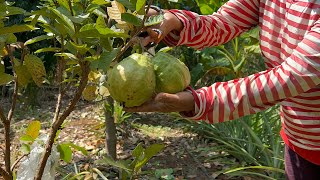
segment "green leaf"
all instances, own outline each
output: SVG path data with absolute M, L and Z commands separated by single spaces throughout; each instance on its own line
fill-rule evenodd
M 64 7 L 70 11 L 69 4 L 68 5 L 68 0 L 57 0 L 59 5 Z
M 5 72 L 5 66 L 2 64 L 0 64 L 0 74 L 6 73 Z
M 87 47 L 87 44 L 85 44 L 79 45 L 72 42 L 70 42 L 70 45 L 74 48 L 82 55 L 86 54 L 89 50 L 91 48 Z
M 145 149 L 144 154 L 144 155 L 143 159 L 138 161 L 135 166 L 135 172 L 138 172 L 152 157 L 160 152 L 165 146 L 166 145 L 160 144 L 154 144 Z
M 70 53 L 56 53 L 55 56 L 63 57 L 67 58 L 71 60 L 78 60 L 78 58 L 74 55 Z
M 25 154 L 29 154 L 31 150 L 30 145 L 26 144 L 23 143 L 20 148 L 20 152 L 21 151 Z
M 14 77 L 13 76 L 8 74 L 3 73 L 1 74 L 0 75 L 0 85 L 4 85 L 12 81 L 13 79 L 14 81 Z
M 60 48 L 56 48 L 50 47 L 52 48 L 44 48 L 38 49 L 36 52 L 35 50 L 36 55 L 37 53 L 50 52 L 60 52 L 61 49 Z
M 101 36 L 99 37 L 129 37 L 129 35 L 125 33 L 120 32 L 116 32 L 112 30 L 109 28 L 96 28 L 100 34 Z
M 81 152 L 82 154 L 87 156 L 88 155 L 88 151 L 84 148 L 79 146 L 72 143 L 65 143 L 65 145 L 68 145 L 76 150 Z
M 120 3 L 129 9 L 134 11 L 135 10 L 137 9 L 135 7 L 130 1 L 126 0 L 118 0 L 116 1 Z
M 145 149 L 142 147 L 142 143 L 139 143 L 132 152 L 132 156 L 136 158 L 139 158 L 144 151 Z
M 73 36 L 75 32 L 75 30 L 73 22 L 64 14 L 63 14 L 62 10 L 58 8 L 59 9 L 53 9 L 55 8 L 48 7 L 49 10 L 53 12 L 53 13 L 59 17 L 66 26 L 69 30 L 70 28 L 71 34 L 69 35 Z
M 106 28 L 107 26 L 105 20 L 102 16 L 99 16 L 96 21 L 96 26 L 94 27 L 101 28 Z
M 72 151 L 69 145 L 67 144 L 59 144 L 57 147 L 57 149 L 60 154 L 60 159 L 61 159 L 68 163 L 72 160 Z
M 30 135 L 33 139 L 35 139 L 39 136 L 39 132 L 41 128 L 41 124 L 40 121 L 32 121 L 28 126 L 26 130 L 26 135 Z
M 80 24 L 86 20 L 90 17 L 90 13 L 86 13 L 88 14 L 83 14 L 75 16 L 70 16 L 69 18 L 75 23 L 76 23 Z
M 91 2 L 92 4 L 103 5 L 110 4 L 110 1 L 108 0 L 94 0 Z
M 20 141 L 27 142 L 33 142 L 35 140 L 32 136 L 28 135 L 24 135 L 20 137 Z
M 116 48 L 118 49 L 113 49 L 113 51 L 109 52 L 104 52 L 101 54 L 99 59 L 95 61 L 92 61 L 90 65 L 90 68 L 93 69 L 100 69 L 105 71 L 109 68 L 110 64 L 112 61 L 116 56 L 120 50 L 120 48 Z
M 23 9 L 16 7 L 12 7 L 0 5 L 0 17 L 4 17 L 13 15 L 24 14 L 26 11 Z
M 141 10 L 145 5 L 146 4 L 146 0 L 137 0 L 136 5 L 136 10 L 137 12 Z
M 121 16 L 121 20 L 134 25 L 135 26 L 141 26 L 142 24 L 142 20 L 140 19 L 136 16 L 130 13 L 122 13 Z
M 24 43 L 25 46 L 28 45 L 38 42 L 44 40 L 48 40 L 53 38 L 53 36 L 43 35 L 39 36 L 38 36 L 28 40 Z
M 122 161 L 116 161 L 114 160 L 109 157 L 106 157 L 100 160 L 95 161 L 95 163 L 105 165 L 109 165 L 119 168 L 123 170 L 125 170 L 129 172 L 131 172 L 133 171 L 129 168 L 127 164 Z
M 162 14 L 158 15 L 153 15 L 149 17 L 146 21 L 144 25 L 147 26 L 151 26 L 159 24 L 164 20 L 164 15 Z
M 37 29 L 37 28 L 34 27 L 29 25 L 14 25 L 12 26 L 0 28 L 0 35 L 2 34 L 15 33 L 29 31 Z
M 113 50 L 112 43 L 110 39 L 111 38 L 100 38 L 100 45 L 105 49 L 108 51 L 112 51 Z

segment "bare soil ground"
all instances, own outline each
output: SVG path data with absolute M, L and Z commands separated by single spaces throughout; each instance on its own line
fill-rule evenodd
M 150 113 L 140 114 L 134 113 L 122 124 L 117 127 L 117 155 L 119 159 L 130 159 L 132 150 L 140 143 L 145 147 L 158 143 L 165 144 L 165 149 L 160 153 L 151 159 L 149 163 L 143 168 L 141 174 L 135 179 L 161 179 L 156 177 L 158 172 L 163 174 L 162 179 L 173 179 L 180 180 L 184 179 L 193 180 L 228 179 L 248 179 L 246 178 L 231 178 L 220 173 L 237 163 L 235 159 L 221 152 L 217 152 L 212 149 L 216 144 L 202 138 L 198 135 L 186 130 L 180 120 L 175 116 L 166 114 Z M 67 164 L 61 161 L 57 170 L 57 174 L 56 179 L 63 179 L 68 174 L 74 173 L 89 172 L 84 175 L 77 178 L 81 179 L 101 179 L 99 175 L 91 169 L 95 168 L 99 169 L 108 179 L 118 179 L 118 169 L 107 165 L 103 166 L 94 164 L 95 160 L 102 159 L 105 155 L 105 145 L 104 120 L 101 105 L 89 105 L 85 102 L 80 102 L 80 106 L 68 118 L 65 126 L 59 136 L 59 142 L 71 142 L 86 149 L 89 153 L 87 157 L 78 152 L 74 152 L 72 163 Z M 26 106 L 18 106 L 15 116 L 15 120 L 12 127 L 12 153 L 20 148 L 19 138 L 27 126 L 32 120 L 37 119 L 42 122 L 41 134 L 48 134 L 54 110 L 54 102 L 48 101 L 41 103 L 41 107 L 34 108 L 30 108 Z M 3 158 L 4 138 L 2 125 L 0 127 L 0 164 L 3 165 Z M 20 154 L 14 153 L 16 159 Z

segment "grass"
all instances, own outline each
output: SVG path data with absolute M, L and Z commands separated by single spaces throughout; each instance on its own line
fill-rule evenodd
M 252 176 L 267 179 L 284 179 L 283 143 L 279 135 L 279 132 L 281 128 L 281 122 L 279 116 L 278 108 L 276 106 L 265 111 L 252 115 L 241 118 L 237 120 L 213 125 L 201 122 L 199 125 L 189 124 L 192 130 L 202 135 L 206 138 L 216 142 L 220 145 L 213 148 L 215 149 L 224 151 L 238 159 L 243 166 L 243 167 L 232 168 L 223 173 L 232 176 Z

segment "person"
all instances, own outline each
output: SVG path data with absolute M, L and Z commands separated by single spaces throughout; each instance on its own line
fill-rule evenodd
M 153 99 L 138 107 L 126 108 L 126 111 L 135 112 L 180 112 L 191 119 L 207 121 L 209 123 L 217 123 L 235 119 L 247 115 L 259 112 L 277 104 L 280 104 L 280 116 L 282 124 L 281 136 L 285 144 L 285 164 L 286 178 L 290 180 L 297 179 L 309 180 L 314 179 L 320 179 L 320 40 L 320 0 L 229 0 L 217 12 L 210 15 L 201 15 L 185 10 L 164 10 L 164 20 L 160 25 L 148 29 L 148 36 L 143 39 L 143 44 L 146 45 L 151 42 L 158 42 L 162 40 L 170 46 L 177 46 L 184 45 L 199 49 L 207 47 L 220 45 L 229 41 L 244 32 L 256 26 L 260 27 L 260 46 L 267 70 L 246 77 L 224 82 L 217 82 L 210 86 L 194 90 L 190 88 L 176 94 L 160 93 Z M 156 13 L 153 9 L 149 14 Z M 160 29 L 154 32 L 153 28 Z

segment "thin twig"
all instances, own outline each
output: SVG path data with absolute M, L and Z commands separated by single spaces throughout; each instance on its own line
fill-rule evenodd
M 12 179 L 12 175 L 11 177 L 10 174 L 1 167 L 0 168 L 0 175 L 2 175 L 5 180 L 11 180 Z
M 12 98 L 11 108 L 10 108 L 7 119 L 10 123 L 11 122 L 14 112 L 16 105 L 18 94 L 18 80 L 17 75 L 15 71 L 15 68 L 13 68 L 14 77 L 14 90 Z M 6 50 L 8 51 L 12 66 L 13 67 L 14 67 L 14 60 L 13 53 L 10 47 L 10 44 L 8 48 L 8 46 L 6 46 Z
M 15 161 L 11 167 L 11 171 L 13 171 L 15 167 L 22 159 L 28 155 L 29 154 L 25 154 L 23 155 Z
M 54 115 L 53 122 L 57 121 L 60 114 L 62 102 L 63 97 L 65 93 L 63 89 L 62 81 L 63 75 L 63 71 L 65 67 L 65 61 L 64 57 L 61 57 L 60 61 L 58 62 L 57 79 L 59 86 L 59 92 L 57 101 L 56 106 L 55 113 Z M 64 39 L 62 36 L 61 43 L 62 41 L 61 46 L 62 52 L 64 52 Z

